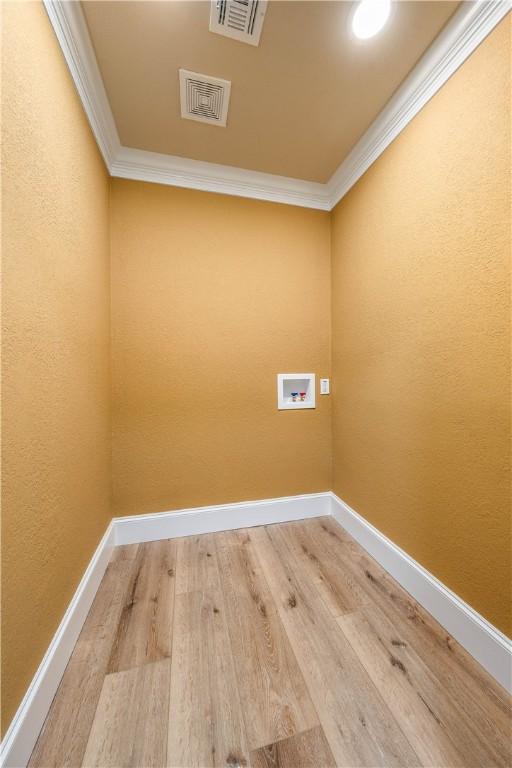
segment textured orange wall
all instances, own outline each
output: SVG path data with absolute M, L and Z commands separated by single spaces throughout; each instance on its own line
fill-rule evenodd
M 510 634 L 511 582 L 509 453 L 510 421 L 510 306 L 509 302 L 510 216 L 510 18 L 496 29 L 400 135 L 333 211 L 332 243 L 334 491 L 499 628 Z
M 2 438 L 3 479 L 2 496 L 2 721 L 7 726 L 48 646 L 110 517 L 109 335 L 108 178 L 52 29 L 41 3 L 3 3 L 2 46 L 2 145 L 3 367 Z
M 331 401 L 333 406 L 334 490 L 501 629 L 510 632 L 510 497 L 504 460 L 509 446 L 509 305 L 508 301 L 510 113 L 504 94 L 509 92 L 508 21 L 502 24 L 405 130 L 335 210 L 333 214 L 128 181 L 112 181 L 109 219 L 108 179 L 44 10 L 39 3 L 3 3 L 3 234 L 3 479 L 2 712 L 4 725 L 10 721 L 111 516 L 325 490 L 331 487 Z M 329 376 L 331 252 L 332 256 L 333 396 L 319 399 L 316 411 L 280 412 L 276 410 L 275 373 L 299 369 Z M 113 392 L 109 376 L 109 249 L 111 253 Z M 110 400 L 113 404 L 113 511 L 110 506 Z
M 330 397 L 318 397 L 316 410 L 278 411 L 276 404 L 276 373 L 291 371 L 310 371 L 329 376 L 330 354 L 330 230 L 328 213 L 269 203 L 116 179 L 112 180 L 113 489 L 115 514 L 120 515 L 327 490 L 330 486 Z

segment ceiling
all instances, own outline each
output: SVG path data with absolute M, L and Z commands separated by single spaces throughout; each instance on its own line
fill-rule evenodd
M 349 31 L 354 2 L 275 0 L 269 2 L 259 48 L 209 32 L 209 3 L 201 0 L 85 1 L 82 5 L 120 140 L 124 146 L 322 183 L 326 183 L 460 4 L 442 0 L 394 3 L 393 15 L 384 30 L 375 38 L 359 42 Z M 180 117 L 179 86 L 179 67 L 232 81 L 230 106 L 226 128 L 185 120 Z

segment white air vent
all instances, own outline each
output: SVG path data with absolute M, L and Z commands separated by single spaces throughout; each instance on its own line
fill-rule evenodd
M 180 83 L 181 117 L 220 126 L 226 126 L 231 84 L 229 81 L 181 69 L 179 71 Z
M 267 5 L 267 0 L 211 0 L 210 23 L 209 29 L 213 32 L 256 46 L 259 44 L 260 37 Z

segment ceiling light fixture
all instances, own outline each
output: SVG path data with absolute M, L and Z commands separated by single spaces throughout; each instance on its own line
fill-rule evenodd
M 361 0 L 358 5 L 353 15 L 352 22 L 352 29 L 356 37 L 363 40 L 371 38 L 379 32 L 385 25 L 389 17 L 391 9 L 391 0 Z

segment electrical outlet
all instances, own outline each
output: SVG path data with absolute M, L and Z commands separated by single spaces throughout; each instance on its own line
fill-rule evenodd
M 324 379 L 320 379 L 320 394 L 322 395 L 326 395 L 330 393 L 330 380 L 327 378 L 322 378 Z

